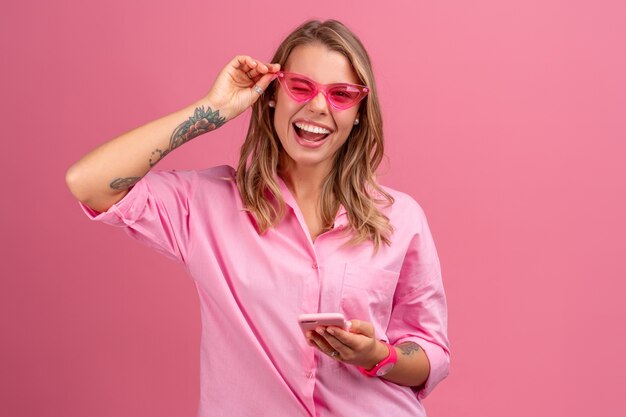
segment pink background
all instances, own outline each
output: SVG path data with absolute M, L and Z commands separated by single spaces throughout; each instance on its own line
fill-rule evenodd
M 0 415 L 7 416 L 103 417 L 108 416 L 195 416 L 198 398 L 199 314 L 195 288 L 180 266 L 136 243 L 114 228 L 89 222 L 63 183 L 66 168 L 95 146 L 141 124 L 191 103 L 206 92 L 221 67 L 238 52 L 268 60 L 281 39 L 306 18 L 338 18 L 355 30 L 371 53 L 380 88 L 389 160 L 381 170 L 383 184 L 408 192 L 425 208 L 439 251 L 449 303 L 452 373 L 425 401 L 430 416 L 623 416 L 626 412 L 623 390 L 626 385 L 625 289 L 626 189 L 626 7 L 622 1 L 423 1 L 383 2 L 317 1 L 314 6 L 288 1 L 236 4 L 186 0 L 168 2 L 114 0 L 103 2 L 45 1 L 5 3 L 0 19 L 2 122 L 6 147 L 0 156 L 5 179 L 2 209 L 2 257 L 0 289 Z M 247 114 L 214 133 L 200 138 L 169 155 L 156 169 L 189 169 L 236 162 L 247 124 Z

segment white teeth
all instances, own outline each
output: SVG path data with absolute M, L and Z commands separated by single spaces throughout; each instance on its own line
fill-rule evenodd
M 306 124 L 299 122 L 298 122 L 294 124 L 299 128 L 308 132 L 319 134 L 327 134 L 331 133 L 331 131 L 327 129 L 316 126 Z

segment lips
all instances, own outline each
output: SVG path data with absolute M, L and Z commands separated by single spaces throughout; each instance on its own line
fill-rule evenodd
M 330 133 L 318 133 L 310 132 L 300 128 L 294 123 L 293 126 L 296 133 L 301 139 L 312 142 L 316 142 L 324 140 Z
M 317 147 L 321 145 L 329 135 L 333 134 L 334 130 L 330 126 L 311 120 L 301 118 L 293 121 L 292 125 L 295 133 L 296 138 L 301 145 L 308 147 Z
M 307 132 L 299 128 L 293 124 L 294 136 L 295 141 L 302 147 L 312 149 L 318 148 L 324 145 L 328 138 L 332 133 L 328 134 L 318 134 L 312 133 L 315 135 L 315 139 L 307 139 L 304 135 L 312 132 Z

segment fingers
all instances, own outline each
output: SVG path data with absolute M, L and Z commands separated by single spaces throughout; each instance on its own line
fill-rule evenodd
M 249 56 L 243 55 L 237 55 L 229 64 L 235 69 L 240 70 L 246 73 L 257 66 L 257 62 Z
M 309 331 L 306 333 L 307 343 L 316 348 L 323 353 L 331 357 L 334 357 L 332 353 L 336 350 L 329 344 L 325 338 L 315 331 Z
M 251 80 L 259 76 L 269 73 L 277 73 L 280 69 L 280 64 L 266 64 L 246 55 L 239 55 L 232 60 L 230 64 L 234 69 L 244 72 Z
M 264 91 L 269 85 L 277 76 L 276 73 L 280 68 L 280 64 L 270 64 L 269 66 L 261 63 L 259 63 L 256 68 L 253 69 L 248 72 L 247 75 L 253 83 L 259 87 Z
M 246 73 L 247 76 L 252 79 L 260 75 L 269 74 L 267 73 L 273 74 L 279 71 L 280 67 L 280 64 L 269 64 L 257 63 L 257 65 Z
M 322 335 L 330 346 L 336 351 L 339 352 L 340 359 L 349 361 L 353 359 L 357 351 L 361 349 L 363 335 L 353 334 L 336 327 L 327 327 Z
M 326 327 L 326 333 L 328 334 L 327 339 L 332 346 L 331 340 L 333 339 L 346 346 L 352 349 L 352 348 L 358 344 L 359 335 L 348 332 L 336 327 Z
M 350 320 L 351 325 L 349 329 L 351 333 L 355 333 L 364 335 L 370 337 L 374 337 L 375 333 L 373 325 L 371 323 L 359 320 L 353 319 L 355 320 Z
M 266 74 L 257 80 L 255 84 L 259 86 L 263 91 L 265 91 L 269 85 L 277 76 L 274 74 Z
M 323 328 L 325 327 L 319 327 L 312 332 L 310 330 L 306 335 L 308 344 L 319 349 L 321 352 L 334 359 L 342 361 L 347 359 L 351 359 L 354 355 L 353 349 L 342 341 L 328 332 L 334 332 L 335 328 L 331 327 Z

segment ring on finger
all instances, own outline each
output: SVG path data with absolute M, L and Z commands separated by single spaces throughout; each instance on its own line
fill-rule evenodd
M 257 85 L 255 84 L 253 87 L 254 91 L 260 95 L 264 94 L 263 93 L 263 89 Z
M 336 358 L 338 355 L 339 357 L 339 352 L 337 351 L 332 351 L 330 354 L 331 357 Z

